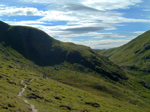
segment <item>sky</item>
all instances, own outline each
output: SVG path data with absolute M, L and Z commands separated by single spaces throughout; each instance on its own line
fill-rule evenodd
M 30 26 L 35 27 L 44 31 L 52 37 L 58 40 L 65 42 L 72 42 L 76 44 L 80 44 L 88 46 L 94 49 L 105 49 L 117 47 L 127 43 L 128 42 L 133 39 L 145 32 L 145 31 L 150 30 L 150 0 L 12 0 L 0 0 L 0 20 L 5 22 L 11 25 L 17 25 Z

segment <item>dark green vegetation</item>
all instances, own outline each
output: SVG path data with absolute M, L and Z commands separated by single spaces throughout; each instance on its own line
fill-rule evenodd
M 65 112 L 69 111 L 74 112 L 105 112 L 109 111 L 116 112 L 126 112 L 135 111 L 148 112 L 150 107 L 150 90 L 144 87 L 140 79 L 133 76 L 137 73 L 129 71 L 125 72 L 116 65 L 103 56 L 98 54 L 91 49 L 87 47 L 81 45 L 79 46 L 72 43 L 63 43 L 53 39 L 43 32 L 37 29 L 29 27 L 17 26 L 10 26 L 0 21 L 0 34 L 1 38 L 0 49 L 0 110 L 3 112 L 14 111 L 21 112 L 31 112 L 30 106 L 23 102 L 17 95 L 21 90 L 21 89 L 26 83 L 27 87 L 23 94 L 23 98 L 27 100 L 30 103 L 34 105 L 36 109 L 40 112 Z M 31 83 L 28 81 L 34 79 Z M 21 80 L 25 81 L 21 84 Z
M 54 39 L 48 35 L 44 32 L 34 28 L 21 26 L 12 26 L 8 27 L 7 23 L 6 26 L 7 26 L 4 30 L 2 34 L 5 37 L 1 40 L 5 42 L 6 46 L 10 46 L 17 51 L 27 58 L 33 61 L 37 64 L 41 66 L 50 66 L 67 62 L 71 64 L 76 64 L 76 67 L 83 69 L 88 67 L 89 71 L 93 70 L 110 78 L 114 80 L 125 79 L 126 77 L 124 72 L 116 65 L 111 62 L 105 57 L 100 55 L 92 50 L 91 48 L 80 45 L 76 45 L 72 43 L 64 43 Z M 0 26 L 5 26 L 5 23 L 1 22 Z

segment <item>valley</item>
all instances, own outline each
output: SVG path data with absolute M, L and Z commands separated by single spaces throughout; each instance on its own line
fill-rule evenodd
M 133 55 L 130 51 L 124 51 L 122 50 L 126 48 L 118 48 L 122 51 L 116 52 L 119 50 L 117 49 L 110 49 L 102 51 L 100 50 L 94 50 L 88 47 L 81 45 L 76 45 L 72 43 L 67 43 L 56 40 L 49 36 L 44 32 L 34 28 L 22 26 L 11 26 L 5 23 L 0 22 L 0 82 L 0 110 L 3 112 L 32 112 L 33 110 L 29 104 L 32 104 L 38 112 L 68 112 L 66 111 L 75 112 L 144 112 L 149 112 L 150 106 L 150 91 L 149 86 L 147 82 L 149 77 L 149 72 L 143 73 L 144 68 L 148 65 L 150 59 L 146 59 L 146 62 L 141 65 L 136 63 L 134 64 L 135 68 L 137 67 L 138 69 L 132 69 L 131 66 L 135 60 L 131 60 Z M 148 56 L 148 51 L 144 51 L 145 54 L 140 53 L 143 49 L 139 47 L 140 51 L 136 53 L 135 47 L 132 53 L 141 55 L 136 58 Z M 130 53 L 128 60 L 126 54 L 124 54 L 124 59 L 120 55 L 127 52 Z M 25 90 L 20 93 L 23 86 Z M 147 40 L 147 35 L 150 36 L 147 32 L 145 37 Z M 18 93 L 22 97 L 20 98 L 18 97 Z M 23 100 L 27 101 L 29 103 L 25 103 Z M 137 62 L 139 63 L 142 62 L 138 60 Z M 141 61 L 144 61 L 144 57 Z M 147 67 L 146 70 L 150 70 Z M 126 67 L 129 66 L 129 69 Z

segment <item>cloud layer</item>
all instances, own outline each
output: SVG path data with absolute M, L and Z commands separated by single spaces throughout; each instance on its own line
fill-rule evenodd
M 31 26 L 36 27 L 45 31 L 50 35 L 60 40 L 65 41 L 74 42 L 78 44 L 82 44 L 87 45 L 93 48 L 105 48 L 116 47 L 125 43 L 130 40 L 126 37 L 129 35 L 124 35 L 119 33 L 115 33 L 113 32 L 118 30 L 116 26 L 124 26 L 124 24 L 129 23 L 149 23 L 150 21 L 147 19 L 139 19 L 135 18 L 125 17 L 123 12 L 117 11 L 117 10 L 121 9 L 123 10 L 130 9 L 131 6 L 135 6 L 144 1 L 140 0 L 124 0 L 126 1 L 118 0 L 72 0 L 74 1 L 66 0 L 57 1 L 55 0 L 19 0 L 19 4 L 39 4 L 36 6 L 32 5 L 24 7 L 25 6 L 14 6 L 0 5 L 0 18 L 4 16 L 9 16 L 7 17 L 16 16 L 23 16 L 32 17 L 36 16 L 40 17 L 34 20 L 26 20 L 28 21 L 22 20 L 9 21 L 4 20 L 7 22 L 13 25 L 27 25 Z M 44 8 L 39 8 L 40 5 L 44 6 Z M 138 32 L 134 32 L 134 34 L 138 34 Z

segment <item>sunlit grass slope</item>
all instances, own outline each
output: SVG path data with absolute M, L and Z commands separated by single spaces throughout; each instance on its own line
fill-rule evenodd
M 112 61 L 117 64 L 123 69 L 129 71 L 133 74 L 132 75 L 137 77 L 141 80 L 140 83 L 146 88 L 150 89 L 150 30 L 146 32 L 134 39 L 128 43 L 120 47 L 116 48 L 114 48 L 106 50 L 94 50 L 106 56 Z
M 85 71 L 83 72 L 72 70 L 69 68 L 65 68 L 64 66 L 58 65 L 46 67 L 41 67 L 26 59 L 19 53 L 10 47 L 3 46 L 1 42 L 0 53 L 0 108 L 1 112 L 10 112 L 8 111 L 17 112 L 31 112 L 30 106 L 25 103 L 17 96 L 23 86 L 26 84 L 27 86 L 23 96 L 24 99 L 28 100 L 28 102 L 34 105 L 36 109 L 40 112 L 68 112 L 66 111 L 75 112 L 106 112 L 110 111 L 121 112 L 149 112 L 149 107 L 150 101 L 148 100 L 150 92 L 140 84 L 138 83 L 138 79 L 129 75 L 130 80 L 126 81 L 122 81 L 122 84 L 103 77 L 96 76 L 96 73 L 89 73 Z M 34 79 L 31 83 L 28 81 Z M 25 81 L 21 84 L 21 80 Z M 44 74 L 46 77 L 42 78 Z
M 132 68 L 139 69 L 139 70 L 148 71 L 146 70 L 150 71 L 150 66 L 149 68 L 150 60 L 150 30 L 146 32 L 134 39 L 128 43 L 120 47 L 116 48 L 114 48 L 106 50 L 95 50 L 98 52 L 105 55 L 105 56 L 109 57 L 109 59 L 117 64 L 119 64 L 121 66 L 126 65 L 124 66 L 130 65 L 128 66 L 132 66 Z

